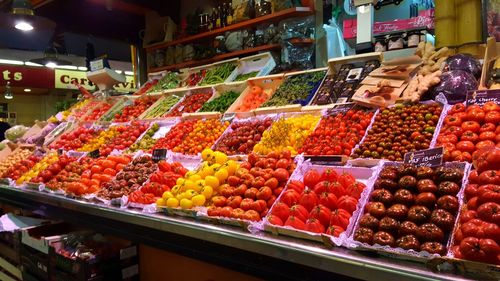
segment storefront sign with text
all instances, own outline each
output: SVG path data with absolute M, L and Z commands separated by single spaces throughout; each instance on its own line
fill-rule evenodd
M 8 81 L 12 87 L 21 87 L 44 88 L 48 88 L 46 89 L 54 88 L 54 70 L 49 68 L 39 68 L 19 66 L 7 65 L 0 65 L 0 86 L 6 85 Z
M 67 70 L 59 69 L 55 69 L 55 88 L 64 89 L 77 89 L 77 87 L 72 83 L 76 82 L 88 90 L 93 90 L 97 87 L 86 77 L 86 72 L 80 71 Z M 116 85 L 115 89 L 119 91 L 131 91 L 135 90 L 135 84 L 133 76 L 126 76 L 126 82 Z

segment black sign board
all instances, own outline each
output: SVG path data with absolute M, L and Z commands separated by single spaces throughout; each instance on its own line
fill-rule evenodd
M 304 159 L 308 159 L 310 160 L 312 164 L 323 165 L 334 165 L 332 164 L 340 165 L 344 165 L 347 160 L 347 157 L 342 155 L 321 156 L 304 155 Z
M 165 149 L 154 149 L 152 152 L 152 160 L 156 162 L 158 162 L 166 159 L 167 151 L 169 150 Z
M 99 149 L 97 149 L 88 153 L 88 156 L 92 158 L 98 158 L 100 157 L 100 153 Z
M 484 105 L 486 102 L 491 101 L 495 102 L 496 104 L 500 104 L 500 91 L 499 89 L 496 89 L 492 90 L 482 90 L 472 91 L 468 93 L 467 92 L 466 101 L 466 106 L 473 105 Z
M 409 152 L 404 155 L 404 162 L 410 164 L 418 166 L 424 166 L 433 167 L 442 165 L 443 159 L 443 147 L 439 147 L 437 148 L 417 151 L 415 152 Z
M 332 108 L 327 111 L 327 115 L 332 115 L 343 114 L 347 112 L 353 108 L 354 104 L 355 103 L 348 103 L 346 104 L 342 104 L 338 105 L 333 108 Z

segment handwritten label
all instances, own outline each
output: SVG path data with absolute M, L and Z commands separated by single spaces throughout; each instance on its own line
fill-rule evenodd
M 100 157 L 100 153 L 99 149 L 97 149 L 88 153 L 88 156 L 92 158 L 98 158 Z
M 156 162 L 158 162 L 166 159 L 167 151 L 169 150 L 165 149 L 154 149 L 152 152 L 152 160 Z
M 438 166 L 442 165 L 443 159 L 443 147 L 436 148 L 424 150 L 413 152 L 409 152 L 404 155 L 404 162 L 408 164 L 412 164 L 418 166 L 426 166 L 431 167 Z
M 472 91 L 468 93 L 467 92 L 466 101 L 466 106 L 473 105 L 483 105 L 487 102 L 492 101 L 496 103 L 496 104 L 500 104 L 500 91 L 499 89 L 496 89 L 492 90 L 484 90 Z

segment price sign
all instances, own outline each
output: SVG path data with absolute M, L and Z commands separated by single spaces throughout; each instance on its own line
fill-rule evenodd
M 152 152 L 152 160 L 156 162 L 158 162 L 166 159 L 167 151 L 169 150 L 165 149 L 154 149 Z
M 99 149 L 97 149 L 88 153 L 88 156 L 92 158 L 98 158 L 100 157 L 100 153 Z
M 412 164 L 418 166 L 426 166 L 431 167 L 438 166 L 442 165 L 443 159 L 443 147 L 436 148 L 424 150 L 413 152 L 409 152 L 404 155 L 404 162 L 408 164 Z
M 63 154 L 64 153 L 63 148 L 62 150 L 61 148 L 57 150 L 57 152 L 59 156 Z
M 499 89 L 496 89 L 492 90 L 481 90 L 469 92 L 466 97 L 466 106 L 473 105 L 483 105 L 487 102 L 492 101 L 496 103 L 496 104 L 500 104 L 500 91 Z
M 232 122 L 232 121 L 235 117 L 236 114 L 234 113 L 225 113 L 222 119 L 223 122 L 228 121 L 228 122 Z
M 341 113 L 343 114 L 347 112 L 353 108 L 354 104 L 355 103 L 350 103 L 346 104 L 342 104 L 338 105 L 331 109 L 330 108 L 327 112 L 327 115 L 336 115 Z
M 303 157 L 306 159 L 310 159 L 311 163 L 319 165 L 330 165 L 334 164 L 339 165 L 343 165 L 347 162 L 347 157 L 342 155 L 321 156 L 307 156 L 307 155 Z

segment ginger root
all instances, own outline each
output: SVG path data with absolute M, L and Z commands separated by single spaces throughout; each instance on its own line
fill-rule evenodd
M 421 98 L 421 96 L 425 93 L 432 87 L 440 83 L 440 77 L 442 73 L 439 69 L 436 71 L 426 75 L 420 74 L 416 75 L 409 83 L 408 86 L 403 93 L 402 98 L 406 100 L 417 101 Z

